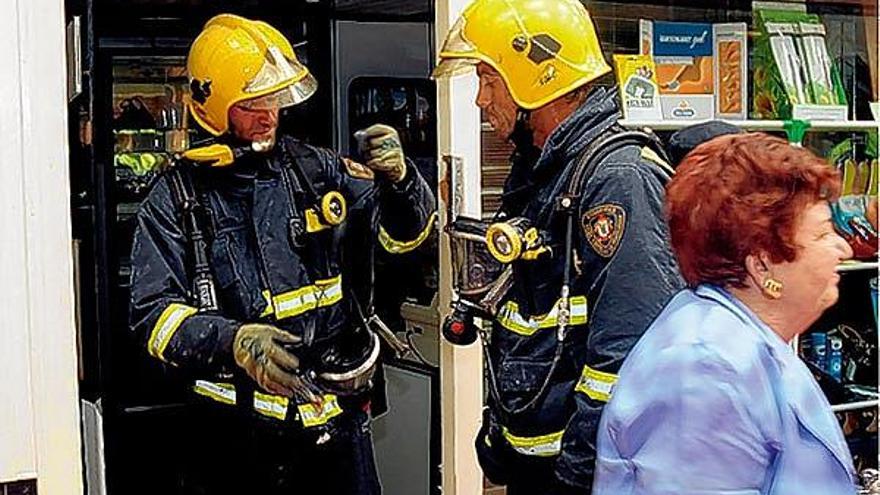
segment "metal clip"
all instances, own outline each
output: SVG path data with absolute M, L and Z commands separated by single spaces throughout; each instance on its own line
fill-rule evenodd
M 288 231 L 289 239 L 292 246 L 298 249 L 304 246 L 303 238 L 304 228 L 302 220 L 298 218 L 292 218 L 289 220 Z
M 374 314 L 367 319 L 366 323 L 392 350 L 397 358 L 401 358 L 404 356 L 411 350 L 408 344 L 400 339 L 377 315 Z

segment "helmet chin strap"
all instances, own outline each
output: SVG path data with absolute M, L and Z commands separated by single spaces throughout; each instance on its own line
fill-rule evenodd
M 508 215 L 515 215 L 519 214 L 527 202 L 532 190 L 532 170 L 541 155 L 541 149 L 535 146 L 533 132 L 529 123 L 531 112 L 518 107 L 515 125 L 507 140 L 514 145 L 514 152 L 510 158 L 511 170 L 505 185 L 505 192 L 502 197 L 502 206 L 498 213 L 504 213 Z
M 517 110 L 514 127 L 507 139 L 518 149 L 523 149 L 534 146 L 533 135 L 533 131 L 530 124 L 531 111 L 519 107 Z

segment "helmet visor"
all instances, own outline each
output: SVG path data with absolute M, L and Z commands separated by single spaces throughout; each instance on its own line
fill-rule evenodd
M 317 82 L 306 67 L 295 58 L 287 58 L 278 47 L 272 46 L 267 49 L 265 60 L 260 70 L 244 89 L 245 95 L 263 93 L 274 88 L 283 87 L 275 91 L 257 98 L 252 98 L 242 102 L 246 107 L 255 109 L 280 108 L 300 103 L 312 95 L 317 90 Z
M 299 104 L 309 98 L 317 90 L 317 81 L 309 72 L 303 78 L 288 85 L 278 90 L 265 95 L 240 101 L 236 104 L 247 109 L 256 110 L 279 109 Z

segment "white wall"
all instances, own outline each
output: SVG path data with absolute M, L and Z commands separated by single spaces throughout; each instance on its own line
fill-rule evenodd
M 80 445 L 76 382 L 76 360 L 74 338 L 66 106 L 63 0 L 4 0 L 0 26 L 0 126 L 0 323 L 0 482 L 37 477 L 39 494 L 81 494 Z
M 442 431 L 442 485 L 444 495 L 474 495 L 482 493 L 483 476 L 476 459 L 474 440 L 480 425 L 483 396 L 482 388 L 483 380 L 481 348 L 479 343 L 466 347 L 455 347 L 441 340 L 441 409 Z M 446 154 L 461 158 L 464 171 L 463 177 L 462 213 L 480 218 L 480 113 L 474 102 L 477 88 L 477 79 L 475 74 L 438 81 L 438 144 L 441 155 Z M 470 0 L 436 0 L 436 37 L 438 53 L 449 28 Z M 442 235 L 440 250 L 440 295 L 439 300 L 442 316 L 448 312 L 451 294 L 451 281 L 449 247 L 446 235 Z M 446 205 L 438 195 L 441 222 L 440 232 L 448 220 L 445 216 Z M 441 160 L 440 178 L 447 172 Z

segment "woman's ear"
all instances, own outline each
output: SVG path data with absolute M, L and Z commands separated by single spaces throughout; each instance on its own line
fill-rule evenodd
M 769 275 L 769 269 L 768 258 L 765 254 L 762 253 L 758 254 L 748 254 L 745 260 L 745 268 L 754 286 L 760 288 Z

